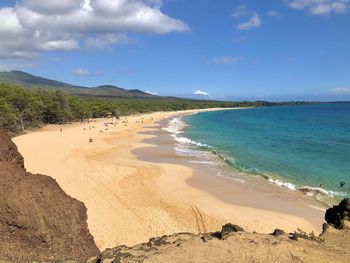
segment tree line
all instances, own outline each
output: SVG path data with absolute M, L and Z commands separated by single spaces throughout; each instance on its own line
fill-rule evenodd
M 76 121 L 82 121 L 91 118 L 97 118 L 111 116 L 117 116 L 160 111 L 168 111 L 220 107 L 225 108 L 230 107 L 253 106 L 260 105 L 263 103 L 241 102 L 227 102 L 170 98 L 154 99 L 112 99 L 90 98 L 82 98 L 75 96 L 65 94 L 59 90 L 46 90 L 40 89 L 34 90 L 30 90 L 10 84 L 0 84 L 0 128 L 12 133 L 19 133 L 28 128 L 35 127 L 39 127 L 43 124 L 61 124 Z

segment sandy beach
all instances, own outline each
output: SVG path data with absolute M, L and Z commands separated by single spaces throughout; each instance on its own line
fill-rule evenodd
M 293 231 L 300 228 L 308 232 L 320 233 L 324 212 L 308 207 L 299 200 L 297 194 L 288 192 L 275 186 L 269 186 L 261 188 L 238 183 L 228 179 L 215 176 L 197 166 L 186 165 L 186 161 L 178 158 L 173 150 L 174 142 L 166 131 L 161 130 L 158 123 L 185 112 L 159 112 L 145 115 L 124 117 L 113 124 L 105 124 L 116 122 L 111 119 L 101 119 L 85 124 L 77 123 L 66 125 L 49 125 L 39 130 L 13 138 L 20 152 L 24 156 L 26 169 L 33 173 L 45 174 L 53 177 L 67 194 L 85 203 L 87 209 L 89 230 L 94 237 L 96 243 L 101 250 L 123 244 L 132 245 L 147 241 L 150 238 L 180 232 L 190 232 L 195 233 L 218 230 L 223 224 L 230 222 L 242 226 L 245 230 L 269 233 L 278 227 L 287 231 Z

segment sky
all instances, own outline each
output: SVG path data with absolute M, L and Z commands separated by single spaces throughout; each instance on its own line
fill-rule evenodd
M 35 0 L 0 0 L 0 71 L 21 70 L 36 75 L 77 85 L 94 86 L 109 84 L 128 89 L 137 89 L 161 95 L 173 95 L 208 99 L 237 100 L 350 100 L 350 0 L 254 0 L 246 1 L 224 0 Z

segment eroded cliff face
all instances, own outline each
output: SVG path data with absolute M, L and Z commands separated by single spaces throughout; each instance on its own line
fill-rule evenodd
M 82 262 L 99 253 L 92 236 L 89 232 L 86 221 L 87 217 L 86 208 L 83 203 L 66 195 L 53 178 L 43 175 L 35 175 L 27 172 L 24 168 L 23 157 L 19 154 L 16 146 L 4 132 L 0 131 L 0 261 L 28 262 L 35 261 L 67 261 Z

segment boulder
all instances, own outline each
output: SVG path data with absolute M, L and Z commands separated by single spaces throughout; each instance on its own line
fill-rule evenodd
M 342 229 L 349 224 L 344 224 L 344 221 L 349 221 L 350 219 L 350 199 L 346 198 L 341 201 L 340 204 L 328 209 L 327 210 L 325 214 L 325 219 L 327 223 L 337 229 Z
M 225 224 L 222 228 L 221 233 L 221 237 L 223 238 L 227 236 L 233 232 L 238 232 L 242 231 L 243 233 L 244 229 L 237 225 L 236 225 L 229 223 L 227 224 Z
M 283 230 L 279 229 L 275 229 L 273 233 L 270 235 L 276 236 L 276 237 L 284 235 L 285 233 Z

